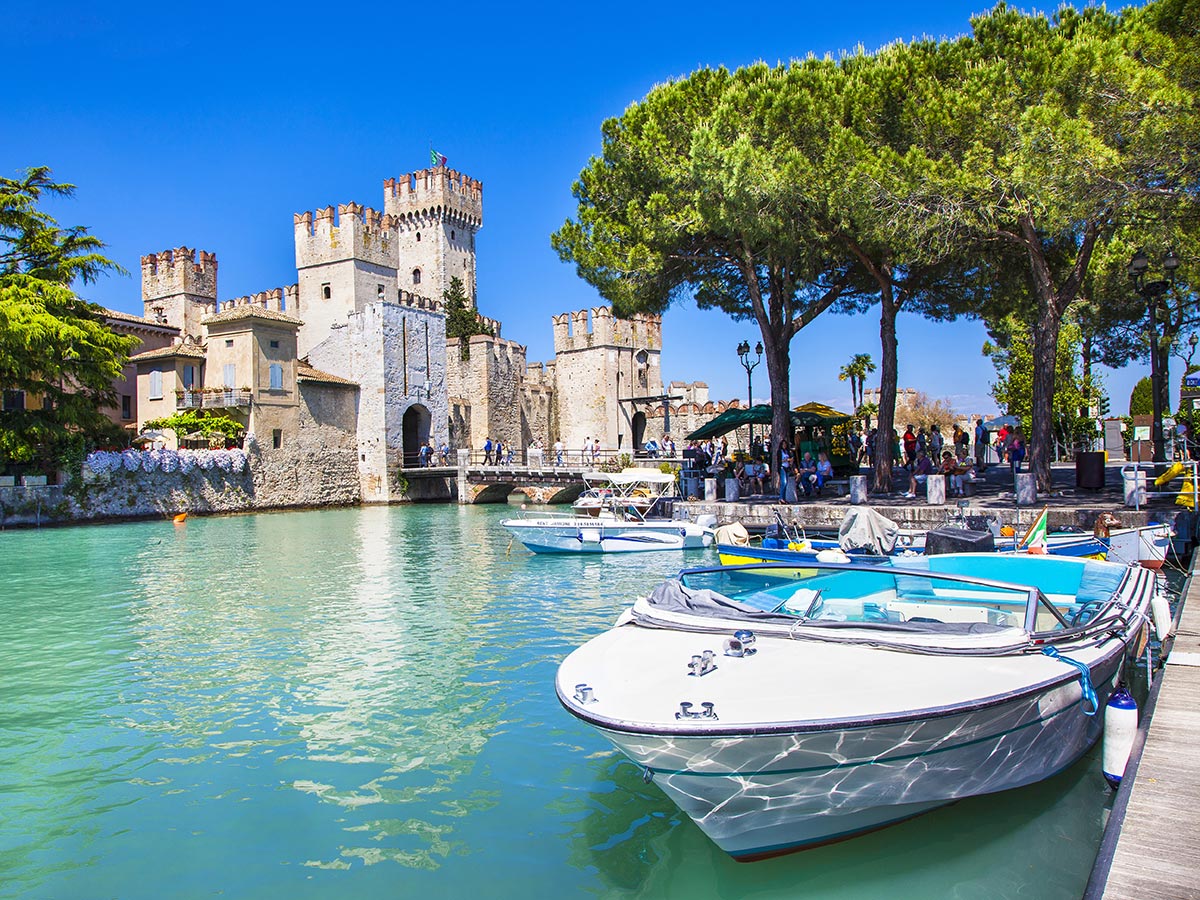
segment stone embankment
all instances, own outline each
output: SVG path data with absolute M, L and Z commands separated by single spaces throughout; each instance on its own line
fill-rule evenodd
M 315 455 L 252 447 L 245 455 L 238 451 L 203 451 L 192 457 L 163 450 L 91 457 L 79 477 L 57 486 L 17 486 L 0 488 L 0 527 L 22 527 L 175 516 L 180 513 L 215 514 L 271 509 L 356 505 L 361 501 L 357 460 L 352 449 Z

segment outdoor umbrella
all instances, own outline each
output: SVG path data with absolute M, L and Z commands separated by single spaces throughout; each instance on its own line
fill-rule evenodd
M 747 408 L 734 407 L 726 410 L 704 425 L 686 436 L 685 440 L 694 441 L 717 437 L 747 424 L 769 425 L 772 420 L 772 410 L 768 404 L 760 404 Z

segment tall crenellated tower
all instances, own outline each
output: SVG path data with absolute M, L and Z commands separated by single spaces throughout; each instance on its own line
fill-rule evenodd
M 294 308 L 286 311 L 304 321 L 299 338 L 299 355 L 304 356 L 311 347 L 323 340 L 334 326 L 344 325 L 350 313 L 361 312 L 369 303 L 396 302 L 398 296 L 397 267 L 399 258 L 396 221 L 393 217 L 355 203 L 338 205 L 336 220 L 333 206 L 293 215 L 298 285 Z
M 660 362 L 662 345 L 662 325 L 660 316 L 637 314 L 628 319 L 617 319 L 608 306 L 554 315 L 555 383 L 558 431 L 569 447 L 576 448 L 584 437 L 599 438 L 605 450 L 628 450 L 641 447 L 646 436 L 647 413 L 657 402 L 645 398 L 661 396 L 663 392 Z
M 199 262 L 193 249 L 182 246 L 175 249 L 146 255 L 141 258 L 142 276 L 142 294 L 145 317 L 180 328 L 182 334 L 197 337 L 201 334 L 201 318 L 215 312 L 217 295 L 217 261 L 214 253 L 199 250 Z
M 402 267 L 399 272 L 399 287 L 440 301 L 453 276 L 460 278 L 471 304 L 476 305 L 476 270 L 475 237 L 482 224 L 482 183 L 443 166 L 413 172 L 398 179 L 390 178 L 384 181 L 384 209 L 397 223 Z

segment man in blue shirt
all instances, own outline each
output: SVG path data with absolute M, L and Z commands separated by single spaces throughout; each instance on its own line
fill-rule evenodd
M 982 471 L 985 466 L 986 452 L 988 444 L 988 435 L 987 430 L 983 427 L 983 418 L 978 418 L 975 426 L 974 435 L 975 440 L 974 449 L 977 470 Z

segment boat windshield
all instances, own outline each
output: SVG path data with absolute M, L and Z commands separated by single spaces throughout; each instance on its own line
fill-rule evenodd
M 984 631 L 1003 628 L 1021 628 L 1032 633 L 1072 627 L 1082 604 L 1075 592 L 1049 597 L 1037 587 L 988 578 L 895 566 L 865 565 L 806 566 L 802 568 L 788 565 L 760 565 L 689 570 L 681 574 L 678 584 L 688 596 L 689 613 L 699 612 L 715 594 L 725 616 L 732 610 L 744 610 L 749 618 L 801 622 L 807 625 L 889 625 L 933 631 Z M 673 603 L 667 592 L 662 597 L 658 605 Z

